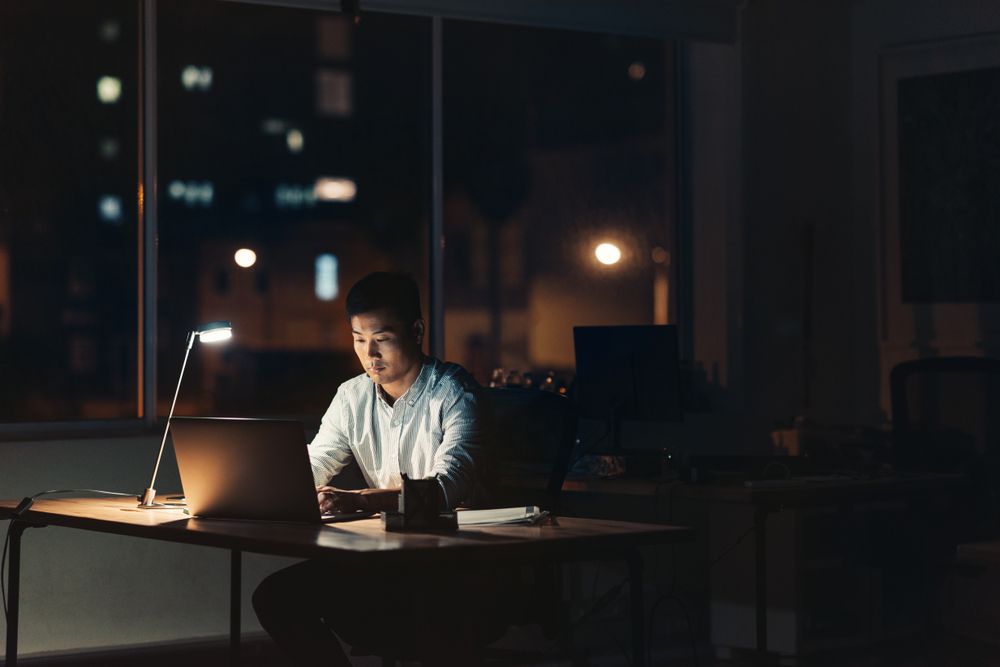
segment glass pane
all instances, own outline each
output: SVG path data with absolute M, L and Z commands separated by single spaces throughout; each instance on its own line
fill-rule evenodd
M 139 272 L 137 195 L 138 5 L 134 0 L 39 0 L 0 3 L 0 314 L 0 422 L 29 422 L 138 417 Z
M 359 27 L 339 13 L 190 0 L 159 4 L 159 95 L 160 164 L 158 387 L 159 415 L 168 412 L 184 353 L 186 333 L 199 323 L 222 319 L 232 321 L 234 338 L 223 346 L 194 346 L 178 401 L 177 414 L 286 415 L 320 417 L 340 383 L 360 372 L 344 310 L 344 297 L 352 283 L 372 270 L 389 269 L 410 272 L 426 292 L 429 144 L 429 20 L 366 13 Z
M 444 32 L 445 276 L 445 320 L 446 356 L 467 366 L 481 382 L 489 380 L 493 368 L 532 373 L 534 382 L 554 370 L 556 382 L 570 382 L 574 366 L 573 325 L 664 324 L 671 318 L 674 182 L 674 50 L 671 42 L 587 33 L 446 21 Z

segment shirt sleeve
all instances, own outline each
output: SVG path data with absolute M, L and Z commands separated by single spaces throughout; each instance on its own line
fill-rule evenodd
M 437 477 L 441 485 L 446 506 L 452 509 L 470 496 L 474 488 L 475 480 L 475 459 L 482 445 L 482 428 L 476 396 L 468 387 L 461 387 L 442 404 L 442 421 L 443 439 L 434 456 L 433 472 Z
M 345 402 L 342 387 L 334 397 L 321 422 L 320 428 L 312 442 L 307 447 L 314 480 L 317 486 L 326 484 L 352 460 L 353 455 L 347 433 Z

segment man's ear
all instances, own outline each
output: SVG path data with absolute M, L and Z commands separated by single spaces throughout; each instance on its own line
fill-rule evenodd
M 415 340 L 419 347 L 422 343 L 425 331 L 425 324 L 422 319 L 418 319 L 412 324 L 412 329 Z

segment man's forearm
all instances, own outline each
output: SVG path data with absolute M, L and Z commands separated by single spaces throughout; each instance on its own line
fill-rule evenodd
M 383 489 L 379 488 L 362 489 L 359 493 L 364 499 L 368 510 L 373 511 L 394 511 L 398 509 L 398 502 L 400 489 L 396 488 Z

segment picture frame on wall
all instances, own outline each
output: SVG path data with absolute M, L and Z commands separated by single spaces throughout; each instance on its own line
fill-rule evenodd
M 879 64 L 880 166 L 880 218 L 878 246 L 878 288 L 880 344 L 884 378 L 895 363 L 920 356 L 941 355 L 1000 355 L 1000 206 L 1000 33 L 963 39 L 935 41 L 890 48 L 882 51 Z

